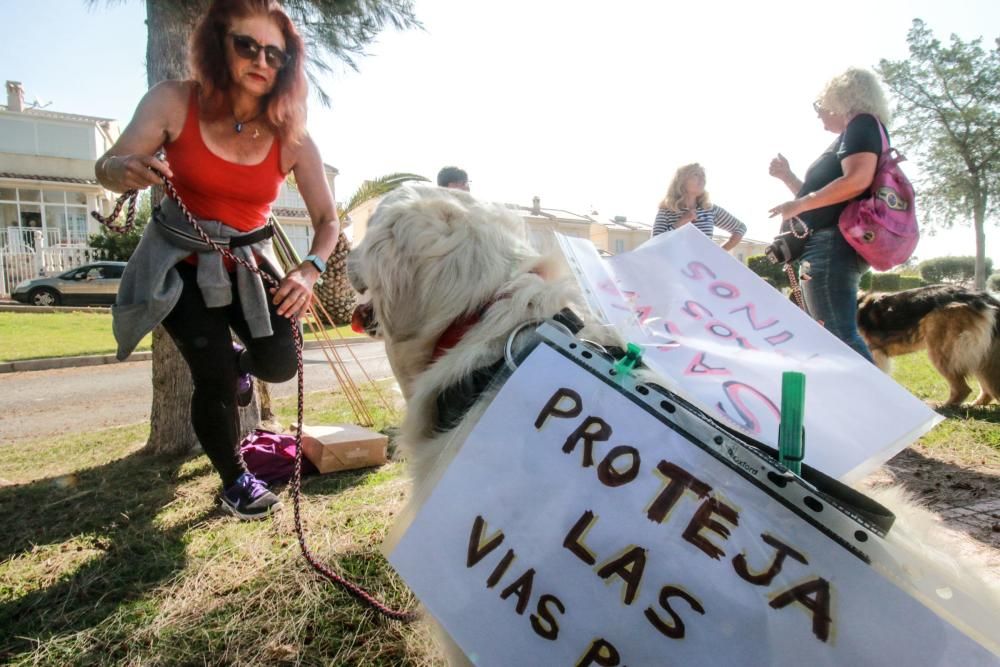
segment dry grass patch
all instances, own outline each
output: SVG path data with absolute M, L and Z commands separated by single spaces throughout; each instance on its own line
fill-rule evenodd
M 271 520 L 238 523 L 218 510 L 217 480 L 204 455 L 164 460 L 136 454 L 146 439 L 145 426 L 132 426 L 62 439 L 30 442 L 0 468 L 0 475 L 16 483 L 0 488 L 0 513 L 19 529 L 0 535 L 0 663 L 20 665 L 121 665 L 237 664 L 244 665 L 440 665 L 425 627 L 385 621 L 315 574 L 299 554 L 288 487 L 276 489 L 286 507 Z M 411 608 L 417 602 L 377 550 L 407 491 L 399 461 L 379 468 L 308 478 L 302 484 L 302 516 L 308 542 L 317 558 L 395 608 Z M 308 423 L 352 420 L 343 397 L 321 393 L 307 397 Z M 377 428 L 392 431 L 394 416 L 376 409 Z M 284 422 L 294 414 L 294 402 L 282 401 L 275 407 Z

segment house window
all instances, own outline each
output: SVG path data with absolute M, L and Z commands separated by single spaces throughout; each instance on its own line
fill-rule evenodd
M 614 242 L 614 250 L 615 254 L 619 254 L 625 252 L 625 241 L 622 239 L 616 239 Z
M 312 238 L 312 228 L 307 225 L 302 225 L 284 224 L 282 227 L 300 258 L 308 254 Z
M 72 244 L 86 244 L 88 240 L 87 222 L 88 218 L 86 208 L 67 206 L 66 209 L 65 228 L 66 232 L 66 242 Z
M 56 190 L 42 190 L 30 188 L 14 188 L 0 187 L 0 247 L 12 247 L 35 246 L 38 231 L 42 234 L 47 245 L 68 244 L 81 245 L 87 243 L 87 210 L 85 193 Z
M 304 209 L 305 205 L 304 201 L 296 186 L 291 181 L 286 180 L 280 189 L 279 194 L 273 206 L 280 208 L 293 208 Z

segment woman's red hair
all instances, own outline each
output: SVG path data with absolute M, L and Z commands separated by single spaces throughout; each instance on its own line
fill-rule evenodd
M 215 0 L 200 21 L 192 34 L 189 47 L 189 65 L 192 77 L 202 86 L 203 108 L 209 116 L 222 116 L 230 113 L 226 93 L 232 84 L 225 51 L 225 42 L 232 19 L 253 16 L 269 16 L 282 31 L 285 41 L 285 51 L 291 57 L 286 66 L 278 71 L 273 89 L 265 99 L 265 118 L 284 143 L 297 143 L 305 133 L 307 84 L 304 68 L 305 50 L 303 41 L 287 14 L 275 0 Z

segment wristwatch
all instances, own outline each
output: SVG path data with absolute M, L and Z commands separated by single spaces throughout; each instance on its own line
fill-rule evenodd
M 324 273 L 327 267 L 327 263 L 318 256 L 314 254 L 310 254 L 304 257 L 303 262 L 308 262 L 312 263 L 314 267 L 318 270 L 320 274 Z

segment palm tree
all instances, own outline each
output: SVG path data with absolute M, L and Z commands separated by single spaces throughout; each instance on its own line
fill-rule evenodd
M 351 242 L 342 231 L 338 242 L 320 282 L 313 288 L 316 298 L 338 326 L 349 323 L 355 306 L 356 298 L 355 293 L 347 278 L 346 269 L 346 258 L 351 249 Z M 344 205 L 338 204 L 338 214 L 343 226 L 350 218 L 350 214 L 366 203 L 383 196 L 408 181 L 429 181 L 425 177 L 410 173 L 392 173 L 376 179 L 364 181 Z
M 354 58 L 363 53 L 365 47 L 387 26 L 402 29 L 421 27 L 414 15 L 411 0 L 285 0 L 282 5 L 302 32 L 309 55 L 307 73 L 315 91 L 326 104 L 330 99 L 320 84 L 319 76 L 331 69 L 329 60 L 340 61 L 357 70 Z M 153 333 L 153 391 L 150 432 L 145 451 L 152 453 L 181 454 L 188 452 L 198 443 L 190 423 L 190 399 L 192 388 L 189 372 L 171 339 L 159 326 Z M 199 17 L 210 4 L 210 0 L 145 0 L 147 13 L 147 80 L 150 87 L 165 79 L 181 79 L 187 76 L 186 56 L 188 39 Z M 241 412 L 241 425 L 246 429 L 257 424 L 260 417 L 259 406 L 255 404 Z M 162 195 L 162 191 L 154 191 L 153 196 L 157 201 Z M 88 4 L 95 5 L 101 0 L 87 0 Z

